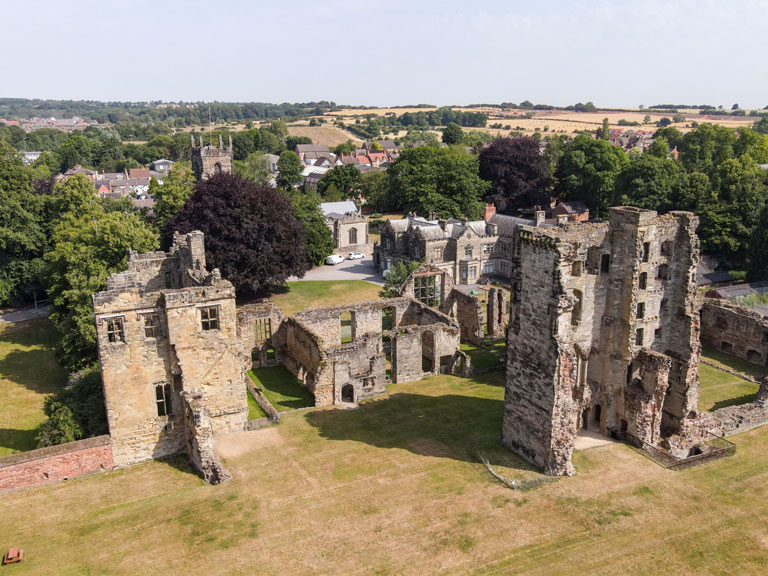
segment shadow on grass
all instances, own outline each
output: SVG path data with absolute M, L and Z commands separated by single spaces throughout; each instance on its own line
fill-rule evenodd
M 37 319 L 3 327 L 0 331 L 0 378 L 38 393 L 46 394 L 54 392 L 66 384 L 67 371 L 56 362 L 54 350 L 58 338 L 51 323 L 46 319 Z
M 747 404 L 755 401 L 756 393 L 751 394 L 743 395 L 739 397 L 731 398 L 714 402 L 712 406 L 708 411 L 711 412 L 723 408 L 740 405 Z
M 248 373 L 254 382 L 263 392 L 272 405 L 279 411 L 283 411 L 301 408 L 313 407 L 315 403 L 313 394 L 303 386 L 296 377 L 283 366 L 254 369 Z
M 0 449 L 8 449 L 14 452 L 22 452 L 37 449 L 36 437 L 37 429 L 25 430 L 0 428 Z M 0 452 L 0 458 L 4 455 Z
M 503 400 L 457 395 L 432 396 L 408 393 L 397 393 L 389 397 L 364 403 L 359 410 L 320 410 L 306 414 L 306 420 L 318 429 L 321 437 L 333 440 L 362 442 L 378 448 L 406 450 L 418 455 L 452 459 L 477 464 L 481 453 L 493 466 L 502 466 L 520 471 L 539 471 L 502 445 L 500 435 L 503 411 Z

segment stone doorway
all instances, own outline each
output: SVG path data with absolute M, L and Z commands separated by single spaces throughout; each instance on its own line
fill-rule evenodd
M 353 384 L 347 384 L 342 387 L 341 392 L 341 401 L 344 403 L 355 403 L 355 392 Z

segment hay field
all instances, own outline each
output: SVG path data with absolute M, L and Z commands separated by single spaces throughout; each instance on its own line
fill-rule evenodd
M 390 387 L 390 396 L 365 403 L 357 410 L 324 409 L 283 414 L 281 426 L 219 438 L 217 443 L 234 480 L 217 487 L 204 485 L 182 458 L 140 465 L 0 497 L 0 549 L 18 545 L 25 550 L 24 565 L 3 569 L 28 575 L 121 574 L 526 574 L 535 575 L 568 574 L 764 574 L 768 555 L 768 465 L 768 426 L 734 437 L 737 455 L 681 472 L 670 472 L 624 444 L 611 444 L 575 453 L 576 474 L 522 493 L 502 486 L 475 458 L 479 451 L 507 478 L 538 478 L 538 474 L 498 443 L 504 401 L 500 374 L 471 380 L 446 376 Z
M 356 136 L 336 126 L 331 125 L 313 126 L 309 126 L 306 124 L 290 124 L 288 128 L 289 133 L 294 136 L 305 136 L 312 139 L 313 144 L 324 145 L 331 147 L 336 146 L 350 140 L 357 146 L 362 145 L 363 140 Z

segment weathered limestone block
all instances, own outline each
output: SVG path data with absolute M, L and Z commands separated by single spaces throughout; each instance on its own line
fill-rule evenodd
M 220 484 L 231 479 L 231 475 L 223 465 L 214 448 L 214 427 L 206 407 L 205 396 L 200 389 L 182 392 L 182 400 L 184 404 L 185 420 L 185 426 L 187 433 L 187 449 L 191 461 L 201 474 L 206 482 L 213 485 Z

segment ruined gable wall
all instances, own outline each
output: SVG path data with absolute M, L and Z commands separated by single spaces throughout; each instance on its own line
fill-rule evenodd
M 484 339 L 484 319 L 481 304 L 478 298 L 470 294 L 467 294 L 457 289 L 453 289 L 446 300 L 441 306 L 441 311 L 448 314 L 457 321 L 460 328 L 461 339 L 477 344 L 482 344 Z
M 241 359 L 247 369 L 264 366 L 281 364 L 283 360 L 278 351 L 278 346 L 273 345 L 273 339 L 280 329 L 284 316 L 281 310 L 269 302 L 261 302 L 242 306 L 237 309 L 237 332 L 239 343 Z M 256 333 L 255 328 L 257 321 L 269 318 L 273 337 L 266 340 L 256 340 Z M 275 352 L 275 359 L 268 363 L 266 350 L 272 345 Z
M 210 417 L 215 432 L 242 430 L 247 419 L 248 409 L 244 373 L 237 334 L 235 295 L 234 289 L 228 281 L 222 281 L 216 286 L 190 288 L 163 292 L 168 324 L 168 336 L 181 372 L 183 390 L 199 390 L 203 395 L 203 404 Z M 215 330 L 203 330 L 201 323 L 201 308 L 216 306 L 219 311 L 219 328 Z
M 555 335 L 560 314 L 559 308 L 563 291 L 556 271 L 562 255 L 546 240 L 532 240 L 521 247 L 521 265 L 516 271 L 516 280 L 519 292 L 514 304 L 514 315 L 517 320 L 508 333 L 507 377 L 502 435 L 503 443 L 536 465 L 546 469 L 555 463 L 552 454 L 554 427 L 554 407 L 556 400 L 556 389 L 560 367 L 560 347 Z
M 768 366 L 768 317 L 747 308 L 739 306 L 723 300 L 706 298 L 701 309 L 701 342 L 750 362 L 764 366 Z
M 116 282 L 110 287 L 116 292 L 105 292 L 94 295 L 94 311 L 96 316 L 97 342 L 109 429 L 112 439 L 115 465 L 122 466 L 168 455 L 184 450 L 184 436 L 180 418 L 180 400 L 178 387 L 174 387 L 171 400 L 173 415 L 168 417 L 158 416 L 154 385 L 173 382 L 171 354 L 166 323 L 160 293 L 154 293 L 142 296 L 136 291 L 121 292 Z M 150 312 L 160 312 L 162 329 L 158 338 L 146 338 L 143 314 Z M 123 318 L 125 342 L 109 342 L 107 335 L 107 320 L 112 317 Z
M 386 360 L 382 345 L 381 339 L 374 335 L 366 335 L 353 343 L 341 345 L 327 352 L 328 362 L 332 371 L 334 380 L 333 403 L 339 405 L 342 401 L 342 388 L 349 383 L 355 390 L 354 398 L 356 402 L 386 393 Z

